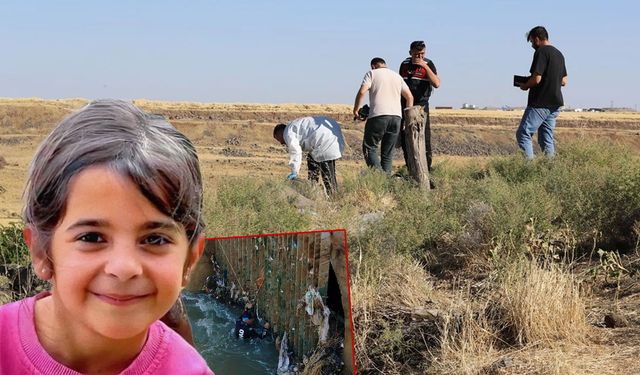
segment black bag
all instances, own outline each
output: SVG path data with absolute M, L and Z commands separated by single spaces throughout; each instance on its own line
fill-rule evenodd
M 353 120 L 358 120 L 363 121 L 367 119 L 369 115 L 370 110 L 369 106 L 365 104 L 365 105 L 358 110 L 358 116 Z

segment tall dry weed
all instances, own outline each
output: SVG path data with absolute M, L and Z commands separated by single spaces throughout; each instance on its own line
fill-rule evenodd
M 508 341 L 518 345 L 542 344 L 549 345 L 560 340 L 579 343 L 583 341 L 587 332 L 587 325 L 585 315 L 585 304 L 579 292 L 578 284 L 574 276 L 555 264 L 549 264 L 541 265 L 534 261 L 515 261 L 508 265 L 498 283 L 499 297 L 496 302 L 497 306 L 495 311 Z
M 335 337 L 324 343 L 319 343 L 317 347 L 306 358 L 300 375 L 317 375 L 334 374 L 338 373 L 342 367 L 342 358 L 334 348 L 339 348 L 342 342 L 339 338 Z M 349 345 L 344 345 L 345 350 L 350 350 Z
M 500 355 L 494 344 L 498 341 L 498 336 L 493 326 L 485 314 L 486 306 L 482 305 L 474 309 L 474 304 L 470 302 L 471 297 L 467 292 L 467 295 L 459 295 L 457 300 L 460 306 L 450 309 L 442 321 L 440 345 L 439 351 L 433 357 L 433 363 L 428 373 L 449 374 L 477 374 L 490 367 Z
M 425 269 L 418 263 L 398 254 L 388 254 L 384 257 L 370 253 L 370 257 L 360 265 L 353 277 L 351 290 L 354 322 L 355 326 L 355 347 L 357 366 L 359 370 L 365 373 L 406 373 L 406 369 L 419 365 L 428 346 L 435 345 L 434 337 L 438 334 L 434 318 L 435 314 L 430 308 L 434 309 L 441 305 L 437 301 L 440 297 L 434 291 Z

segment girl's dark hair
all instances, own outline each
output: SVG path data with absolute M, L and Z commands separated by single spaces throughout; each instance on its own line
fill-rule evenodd
M 202 179 L 195 147 L 185 136 L 174 128 L 161 116 L 146 113 L 128 102 L 117 100 L 99 100 L 91 103 L 61 121 L 39 146 L 29 168 L 27 184 L 23 195 L 24 205 L 23 217 L 27 225 L 31 225 L 39 238 L 37 251 L 48 253 L 52 234 L 64 214 L 70 183 L 73 177 L 86 168 L 99 165 L 106 166 L 131 179 L 145 197 L 159 210 L 184 227 L 192 246 L 205 228 L 201 218 L 202 204 Z

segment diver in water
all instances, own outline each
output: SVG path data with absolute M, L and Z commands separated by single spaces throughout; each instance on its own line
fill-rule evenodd
M 211 275 L 206 278 L 206 280 L 203 289 L 206 293 L 212 293 L 216 290 L 217 284 L 217 280 L 215 276 Z
M 256 333 L 256 337 L 262 339 L 272 339 L 272 332 L 271 327 L 269 322 L 268 321 L 264 323 L 263 327 L 259 328 L 257 328 L 253 331 Z
M 253 315 L 250 310 L 253 308 L 253 304 L 249 301 L 245 306 L 244 310 L 240 317 L 236 320 L 235 325 L 235 337 L 249 339 L 255 335 L 255 331 L 253 326 L 255 321 Z
M 256 326 L 255 318 L 251 312 L 253 304 L 249 302 L 245 306 L 244 310 L 240 317 L 236 320 L 235 325 L 234 335 L 238 338 L 248 339 L 257 338 L 263 339 L 271 336 L 271 326 L 269 322 L 265 322 L 263 326 L 261 327 Z

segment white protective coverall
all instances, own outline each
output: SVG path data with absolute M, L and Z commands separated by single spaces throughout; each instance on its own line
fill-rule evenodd
M 315 161 L 320 162 L 335 160 L 341 158 L 344 147 L 344 141 L 340 127 L 336 120 L 322 116 L 298 118 L 292 121 L 287 125 L 284 131 L 284 139 L 289 151 L 289 164 L 291 171 L 298 174 L 301 166 L 303 151 L 308 152 Z

